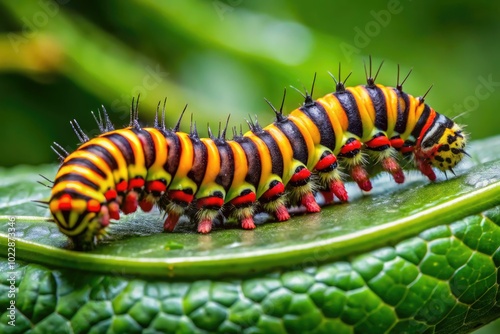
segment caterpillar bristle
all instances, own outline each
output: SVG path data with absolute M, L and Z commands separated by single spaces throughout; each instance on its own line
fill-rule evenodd
M 69 154 L 63 147 L 56 142 L 52 142 L 54 146 L 50 146 L 51 148 L 56 154 L 59 158 L 60 162 L 63 162 L 65 159 Z
M 176 124 L 172 130 L 174 132 L 179 132 L 180 128 L 180 125 L 185 112 L 188 106 L 188 104 L 186 104 L 183 110 L 180 115 Z
M 89 139 L 76 120 L 70 122 L 82 145 L 71 154 L 55 142 L 51 147 L 63 163 L 53 181 L 41 176 L 53 186 L 38 182 L 52 189 L 50 200 L 37 202 L 49 207 L 60 230 L 71 238 L 77 250 L 93 249 L 100 240 L 108 237 L 108 227 L 120 219 L 120 215 L 132 213 L 140 209 L 148 213 L 156 204 L 163 215 L 163 227 L 166 232 L 172 232 L 183 215 L 195 222 L 198 233 L 209 233 L 215 225 L 227 219 L 236 220 L 242 229 L 255 229 L 254 215 L 262 210 L 279 222 L 290 218 L 289 207 L 302 207 L 307 213 L 318 212 L 320 208 L 313 194 L 321 191 L 327 204 L 334 202 L 334 198 L 347 203 L 348 197 L 343 179 L 349 176 L 363 192 L 372 190 L 368 164 L 380 165 L 398 183 L 403 183 L 405 178 L 403 168 L 412 163 L 432 182 L 436 179 L 435 167 L 448 178 L 448 171 L 455 176 L 454 168 L 467 154 L 465 147 L 467 139 L 460 126 L 446 116 L 439 114 L 424 102 L 431 88 L 421 97 L 415 97 L 403 92 L 403 86 L 412 70 L 400 82 L 400 65 L 397 69 L 397 83 L 395 88 L 375 84 L 384 62 L 380 63 L 373 77 L 372 56 L 365 67 L 366 85 L 345 87 L 352 71 L 343 80 L 339 63 L 338 79 L 328 71 L 335 83 L 335 92 L 313 100 L 317 73 L 313 78 L 310 93 L 304 87 L 304 93 L 292 86 L 305 100 L 300 107 L 284 115 L 285 89 L 279 110 L 265 98 L 276 117 L 274 122 L 264 127 L 260 125 L 256 115 L 244 119 L 250 130 L 243 134 L 243 124 L 231 127 L 233 140 L 226 140 L 230 114 L 223 125 L 218 121 L 217 137 L 207 122 L 208 138 L 200 138 L 192 113 L 188 133 L 179 130 L 188 105 L 186 104 L 173 128 L 166 130 L 166 97 L 160 114 L 161 100 L 156 107 L 153 127 L 141 127 L 139 123 L 139 96 L 132 98 L 129 127 L 115 130 L 104 107 L 93 116 L 102 135 Z M 74 227 L 81 232 L 75 236 Z
M 70 121 L 71 126 L 77 137 L 82 144 L 87 142 L 88 140 L 89 142 L 89 138 L 84 132 L 75 118 L 73 121 Z

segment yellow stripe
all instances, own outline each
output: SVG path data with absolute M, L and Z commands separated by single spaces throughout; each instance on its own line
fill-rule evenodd
M 359 91 L 363 91 L 365 87 L 359 86 L 354 87 L 348 87 L 346 90 L 350 92 L 354 98 L 356 102 L 357 108 L 362 122 L 363 138 L 361 138 L 361 142 L 365 142 L 371 139 L 374 134 L 373 132 L 374 126 L 374 117 L 373 120 L 370 116 L 370 112 L 366 110 L 366 104 L 362 96 L 361 97 Z M 345 114 L 345 109 L 344 112 Z
M 261 165 L 261 173 L 257 193 L 257 198 L 259 198 L 264 192 L 268 190 L 272 175 L 272 162 L 269 150 L 267 146 L 264 141 L 257 136 L 250 132 L 249 132 L 244 135 L 248 138 L 256 145 L 259 154 Z
M 201 141 L 206 146 L 208 155 L 205 174 L 203 179 L 202 184 L 203 185 L 214 182 L 216 178 L 220 171 L 220 157 L 218 149 L 216 145 L 212 139 L 206 138 L 202 138 Z
M 294 123 L 297 127 L 301 133 L 306 143 L 308 151 L 308 160 L 307 165 L 308 169 L 312 169 L 316 163 L 315 148 L 316 145 L 319 145 L 321 139 L 319 131 L 313 121 L 305 114 L 301 110 L 297 109 L 288 116 L 288 119 Z
M 96 199 L 100 203 L 105 203 L 106 199 L 102 193 L 90 187 L 79 182 L 73 181 L 63 181 L 56 184 L 52 189 L 51 195 L 53 195 L 63 191 L 72 190 L 85 196 Z
M 248 162 L 244 151 L 240 144 L 233 141 L 227 141 L 232 150 L 233 154 L 234 164 L 234 175 L 232 184 L 238 184 L 243 182 L 248 172 Z
M 117 133 L 127 139 L 132 149 L 134 155 L 134 159 L 135 163 L 128 165 L 129 179 L 132 179 L 138 177 L 145 177 L 147 173 L 145 166 L 145 159 L 142 144 L 140 140 L 137 135 L 131 130 L 124 130 Z
M 166 139 L 162 133 L 156 129 L 152 128 L 144 128 L 150 135 L 154 143 L 155 155 L 155 160 L 151 166 L 149 167 L 146 179 L 148 181 L 158 180 L 161 179 L 165 179 L 167 183 L 167 187 L 169 185 L 172 177 L 164 168 L 168 158 L 168 145 Z
M 176 134 L 179 139 L 181 147 L 180 148 L 180 158 L 179 165 L 171 183 L 169 187 L 170 190 L 181 190 L 189 188 L 193 190 L 193 193 L 196 193 L 197 187 L 194 181 L 187 177 L 188 172 L 192 169 L 193 165 L 194 155 L 194 149 L 190 138 L 188 134 L 182 132 L 178 132 L 174 134 Z
M 103 192 L 108 189 L 109 185 L 104 178 L 103 178 L 98 174 L 87 167 L 78 165 L 64 165 L 58 172 L 56 178 L 56 182 L 59 177 L 69 174 L 77 174 L 81 176 L 99 186 L 100 191 Z M 77 181 L 71 181 L 74 182 L 79 182 Z M 113 186 L 113 184 L 110 185 Z
M 386 101 L 387 124 L 388 126 L 387 131 L 387 135 L 390 139 L 394 134 L 394 129 L 397 121 L 398 109 L 398 105 L 397 94 L 394 90 L 394 88 L 386 87 L 377 83 L 377 87 L 379 87 L 383 93 Z
M 419 114 L 417 110 L 419 106 L 419 101 L 414 97 L 410 95 L 408 95 L 409 101 L 410 101 L 410 105 L 408 107 L 408 116 L 407 123 L 405 131 L 401 136 L 402 139 L 405 140 L 409 138 L 413 129 L 414 128 L 419 116 L 424 107 L 424 106 L 423 102 L 420 106 L 420 112 Z
M 117 183 L 121 180 L 128 180 L 128 173 L 127 164 L 122 152 L 120 150 L 112 141 L 107 138 L 100 137 L 96 137 L 85 143 L 79 148 L 82 149 L 88 146 L 93 145 L 99 146 L 103 148 L 111 154 L 115 160 L 117 164 L 117 169 L 113 170 L 113 175 L 115 183 Z
M 336 148 L 330 148 L 336 156 L 338 154 L 345 141 L 344 138 L 344 134 L 347 130 L 348 126 L 348 120 L 343 108 L 337 98 L 333 94 L 329 94 L 324 97 L 317 100 L 317 103 L 320 103 L 326 111 L 327 115 L 329 119 L 335 135 L 336 141 Z
M 284 133 L 278 128 L 273 124 L 271 124 L 265 128 L 275 140 L 278 145 L 282 155 L 284 168 L 283 171 L 283 180 L 284 184 L 287 184 L 292 175 L 293 175 L 294 171 L 291 166 L 294 160 L 293 155 L 293 150 L 291 145 L 288 139 Z

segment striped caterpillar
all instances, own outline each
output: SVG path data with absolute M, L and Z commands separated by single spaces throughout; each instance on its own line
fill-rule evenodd
M 404 174 L 397 160 L 398 154 L 412 158 L 417 168 L 433 182 L 436 177 L 433 167 L 445 172 L 452 169 L 463 158 L 466 139 L 459 125 L 445 116 L 439 114 L 423 101 L 425 97 L 414 97 L 404 92 L 402 87 L 408 76 L 400 83 L 398 66 L 398 81 L 395 89 L 374 83 L 382 64 L 373 78 L 370 70 L 366 84 L 347 88 L 344 81 L 336 81 L 336 91 L 316 100 L 312 98 L 314 80 L 310 95 L 306 90 L 304 104 L 286 116 L 271 105 L 276 115 L 275 122 L 263 128 L 253 119 L 248 120 L 249 131 L 244 134 L 233 129 L 232 140 L 226 140 L 227 124 L 215 137 L 210 130 L 208 138 L 200 138 L 192 121 L 190 133 L 179 132 L 183 111 L 175 127 L 169 130 L 165 126 L 165 103 L 161 115 L 157 107 L 154 127 L 140 127 L 138 120 L 139 97 L 136 104 L 132 103 L 130 124 L 126 128 L 115 130 L 105 110 L 94 117 L 101 132 L 99 136 L 89 139 L 75 121 L 72 125 L 82 144 L 71 155 L 56 143 L 54 149 L 62 161 L 52 187 L 49 208 L 60 230 L 74 242 L 76 249 L 92 249 L 105 234 L 111 219 L 119 220 L 120 212 L 128 214 L 136 211 L 138 207 L 148 213 L 156 204 L 167 216 L 164 222 L 164 231 L 173 231 L 180 217 L 186 214 L 197 223 L 197 232 L 209 233 L 215 219 L 235 219 L 243 229 L 255 229 L 253 218 L 256 212 L 265 211 L 281 222 L 289 219 L 288 207 L 302 205 L 308 213 L 321 211 L 314 195 L 318 190 L 323 193 L 327 203 L 332 203 L 335 196 L 344 203 L 348 198 L 338 166 L 342 166 L 363 191 L 368 191 L 372 188 L 368 173 L 365 169 L 363 156 L 366 151 L 398 183 L 404 183 Z

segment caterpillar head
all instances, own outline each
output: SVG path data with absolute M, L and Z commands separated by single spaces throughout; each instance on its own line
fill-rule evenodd
M 431 126 L 423 137 L 420 149 L 420 153 L 432 166 L 437 168 L 442 171 L 446 171 L 448 170 L 453 172 L 453 168 L 460 162 L 467 153 L 465 151 L 466 138 L 460 126 L 443 115 L 439 115 L 433 125 Z M 420 155 L 418 151 L 416 155 Z
M 52 197 L 49 203 L 49 207 L 55 221 L 60 231 L 71 239 L 78 250 L 88 250 L 95 247 L 99 238 L 104 235 L 104 228 L 108 225 L 103 223 L 107 208 L 101 205 L 97 200 L 93 199 L 74 198 L 68 192 L 59 197 L 56 196 Z

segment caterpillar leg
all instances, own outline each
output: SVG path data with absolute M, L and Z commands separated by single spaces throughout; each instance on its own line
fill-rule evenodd
M 342 202 L 346 202 L 348 199 L 348 195 L 346 190 L 344 184 L 341 179 L 341 176 L 337 169 L 338 165 L 337 159 L 334 154 L 329 151 L 324 151 L 319 160 L 314 168 L 319 178 L 319 184 L 326 204 L 332 203 L 335 195 Z
M 221 192 L 219 197 L 216 195 L 203 198 L 197 200 L 196 205 L 199 211 L 196 215 L 198 223 L 197 230 L 200 234 L 201 233 L 205 234 L 211 231 L 214 219 L 218 216 L 222 207 L 224 203 L 224 199 Z
M 269 189 L 259 198 L 259 202 L 260 202 L 264 210 L 275 217 L 279 221 L 285 221 L 289 219 L 290 215 L 285 205 L 286 204 L 286 200 L 284 196 L 285 191 L 285 187 L 283 183 L 274 179 L 270 184 Z
M 358 184 L 359 188 L 365 191 L 369 191 L 373 188 L 368 173 L 365 169 L 362 164 L 363 160 L 361 153 L 361 142 L 357 139 L 353 138 L 349 138 L 346 142 L 342 147 L 339 155 L 343 160 L 347 162 L 347 166 L 350 172 L 352 179 Z
M 394 157 L 396 152 L 391 145 L 392 141 L 384 134 L 380 132 L 373 136 L 371 140 L 365 143 L 366 147 L 372 152 L 376 159 L 376 160 L 380 161 L 383 169 L 391 174 L 396 183 L 403 183 L 405 178 L 402 169 Z
M 229 216 L 235 218 L 239 222 L 241 227 L 248 230 L 254 229 L 256 227 L 253 218 L 254 213 L 255 209 L 256 196 L 255 192 L 254 192 L 249 189 L 244 189 L 239 196 L 233 199 L 228 204 L 233 207 Z
M 187 189 L 183 190 L 173 190 L 168 192 L 167 200 L 168 202 L 165 207 L 165 210 L 168 215 L 164 223 L 164 230 L 169 232 L 173 231 L 178 222 L 180 217 L 184 214 L 185 210 L 189 205 L 192 201 L 194 196 L 191 189 Z
M 307 212 L 313 213 L 314 212 L 319 212 L 320 208 L 315 199 L 313 193 L 313 184 L 311 181 L 311 172 L 304 166 L 302 165 L 297 167 L 288 184 L 288 188 L 290 191 L 288 195 L 289 201 L 292 205 L 296 204 L 300 204 L 304 206 Z

